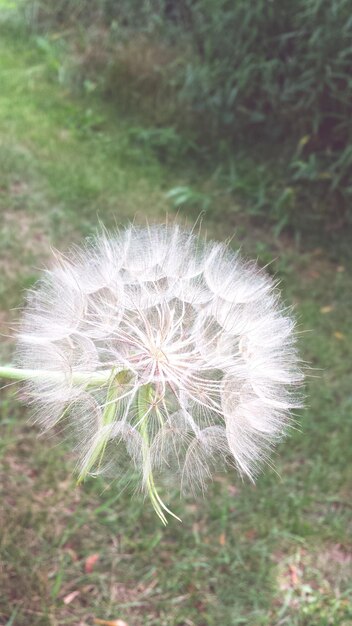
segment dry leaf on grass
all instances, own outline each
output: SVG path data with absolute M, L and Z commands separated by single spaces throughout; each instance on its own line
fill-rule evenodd
M 219 544 L 222 546 L 224 546 L 226 543 L 226 537 L 225 533 L 221 533 L 218 540 L 219 540 Z
M 76 591 L 71 592 L 64 597 L 63 600 L 64 604 L 67 605 L 71 603 L 80 593 L 80 591 L 78 590 L 74 590 Z
M 100 557 L 100 555 L 96 553 L 91 555 L 90 555 L 86 558 L 85 563 L 85 573 L 90 574 L 88 573 L 92 573 L 93 570 L 95 565 L 99 559 Z

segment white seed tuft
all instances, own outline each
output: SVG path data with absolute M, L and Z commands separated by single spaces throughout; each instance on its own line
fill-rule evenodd
M 161 518 L 166 510 L 156 491 L 153 474 L 172 473 L 184 489 L 203 488 L 218 462 L 234 464 L 240 472 L 253 479 L 260 463 L 287 428 L 291 408 L 300 405 L 294 390 L 302 378 L 297 362 L 293 319 L 283 307 L 274 281 L 254 264 L 245 262 L 225 244 L 207 242 L 174 226 L 139 228 L 132 226 L 110 237 L 105 232 L 67 258 L 56 258 L 56 263 L 29 295 L 18 339 L 17 362 L 21 367 L 44 371 L 26 385 L 30 398 L 36 407 L 36 418 L 45 430 L 60 422 L 76 430 L 80 477 L 106 469 L 113 474 L 122 470 L 122 457 L 129 455 Z

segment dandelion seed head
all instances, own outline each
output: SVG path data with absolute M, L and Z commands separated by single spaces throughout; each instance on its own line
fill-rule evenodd
M 18 337 L 17 362 L 21 367 L 46 372 L 27 383 L 28 396 L 36 409 L 35 418 L 45 431 L 58 423 L 75 431 L 80 475 L 103 471 L 114 474 L 121 470 L 121 449 L 140 473 L 142 484 L 150 487 L 152 474 L 170 473 L 177 478 L 183 490 L 203 488 L 217 466 L 234 465 L 241 474 L 254 478 L 260 464 L 287 429 L 291 409 L 300 405 L 296 390 L 302 379 L 295 344 L 295 321 L 282 304 L 275 282 L 253 263 L 246 262 L 225 244 L 209 242 L 174 225 L 142 228 L 131 226 L 110 236 L 104 232 L 67 256 L 56 256 L 54 265 L 29 294 Z

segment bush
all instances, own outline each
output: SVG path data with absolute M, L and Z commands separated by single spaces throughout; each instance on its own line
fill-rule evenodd
M 182 95 L 187 101 L 191 100 L 194 108 L 212 120 L 212 128 L 215 135 L 223 134 L 235 141 L 246 139 L 253 142 L 259 139 L 278 143 L 291 142 L 291 179 L 293 183 L 305 181 L 307 187 L 325 195 L 329 193 L 339 208 L 344 205 L 346 211 L 352 196 L 352 127 L 351 123 L 352 109 L 352 18 L 349 0 L 278 0 L 249 3 L 245 0 L 230 2 L 226 0 L 200 0 L 192 5 L 192 28 L 197 42 L 198 56 L 186 68 Z

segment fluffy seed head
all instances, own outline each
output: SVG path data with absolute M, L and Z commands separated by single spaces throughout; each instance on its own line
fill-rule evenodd
M 131 226 L 111 236 L 104 232 L 68 257 L 60 257 L 29 295 L 18 340 L 17 361 L 20 366 L 43 372 L 28 383 L 29 394 L 37 409 L 36 417 L 45 430 L 59 423 L 76 430 L 80 476 L 105 469 L 114 475 L 121 471 L 123 458 L 127 455 L 140 473 L 144 487 L 158 499 L 153 478 L 168 473 L 178 477 L 182 489 L 203 487 L 218 462 L 234 464 L 241 474 L 255 477 L 259 462 L 266 458 L 271 447 L 284 433 L 291 407 L 297 406 L 295 388 L 302 378 L 297 363 L 292 316 L 282 307 L 276 287 L 271 278 L 254 264 L 245 262 L 224 243 L 209 243 L 175 226 L 139 228 Z

